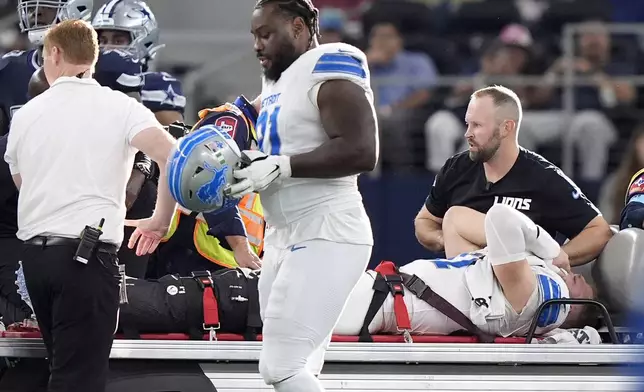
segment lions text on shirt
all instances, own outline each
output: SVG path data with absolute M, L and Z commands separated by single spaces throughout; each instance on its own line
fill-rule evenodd
M 77 238 L 86 225 L 95 225 L 105 218 L 102 241 L 120 245 L 123 238 L 123 224 L 125 216 L 125 188 L 130 176 L 136 151 L 130 144 L 132 140 L 140 131 L 154 127 L 162 128 L 151 112 L 134 99 L 120 92 L 101 86 L 93 79 L 81 79 L 74 77 L 61 77 L 55 81 L 49 89 L 29 102 L 17 112 L 12 121 L 5 158 L 13 175 L 20 174 L 22 181 L 18 202 L 18 238 L 25 240 L 41 235 L 59 236 Z
M 340 79 L 350 81 L 363 88 L 369 100 L 373 103 L 373 93 L 370 86 L 368 65 L 365 54 L 351 45 L 340 43 L 320 45 L 301 55 L 289 68 L 284 71 L 277 82 L 264 79 L 261 97 L 261 110 L 257 119 L 258 145 L 265 154 L 290 156 L 310 152 L 330 139 L 323 128 L 317 103 L 317 96 L 321 85 L 327 81 Z M 287 240 L 293 243 L 312 238 L 371 245 L 373 241 L 370 223 L 364 209 L 357 185 L 357 175 L 328 179 L 290 178 L 273 185 L 261 194 L 267 224 L 274 228 L 302 223 L 297 230 L 291 225 L 289 232 L 296 233 L 297 239 L 292 236 Z M 342 219 L 332 223 L 330 218 L 318 225 L 314 219 L 322 220 L 331 213 L 343 212 L 348 212 Z
M 569 178 L 556 166 L 537 154 L 521 148 L 516 161 L 508 173 L 496 183 L 488 183 L 484 172 L 483 163 L 471 161 L 467 150 L 448 159 L 437 175 L 425 204 L 428 211 L 436 217 L 442 218 L 448 209 L 453 206 L 464 206 L 485 214 L 493 204 L 505 204 L 523 213 L 554 237 L 558 232 L 569 238 L 573 238 L 583 230 L 589 222 L 600 214 L 599 210 L 590 202 L 573 181 Z

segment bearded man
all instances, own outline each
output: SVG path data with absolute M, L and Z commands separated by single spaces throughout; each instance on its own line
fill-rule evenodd
M 445 251 L 447 257 L 453 257 L 461 253 L 483 248 L 487 245 L 484 228 L 484 216 L 494 204 L 505 204 L 523 213 L 554 238 L 557 234 L 570 240 L 562 246 L 563 254 L 554 262 L 558 266 L 567 270 L 572 266 L 582 265 L 596 258 L 611 237 L 610 227 L 599 211 L 581 191 L 577 185 L 556 166 L 539 155 L 519 146 L 518 137 L 522 116 L 522 108 L 520 100 L 512 90 L 501 86 L 490 86 L 472 93 L 465 117 L 467 128 L 465 136 L 470 148 L 453 156 L 447 160 L 437 175 L 424 205 L 415 219 L 415 233 L 418 240 L 424 247 L 435 252 Z

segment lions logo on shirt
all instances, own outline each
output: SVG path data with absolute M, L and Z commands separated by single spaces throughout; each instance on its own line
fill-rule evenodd
M 501 197 L 495 195 L 494 204 L 502 204 L 507 205 L 517 210 L 524 211 L 529 211 L 531 207 L 532 199 L 528 198 L 510 197 L 503 196 Z

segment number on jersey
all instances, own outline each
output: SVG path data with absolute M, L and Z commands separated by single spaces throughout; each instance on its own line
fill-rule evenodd
M 269 155 L 280 155 L 281 143 L 278 131 L 278 117 L 282 106 L 272 106 L 265 110 L 262 109 L 257 119 L 256 127 L 258 134 L 258 143 L 261 151 Z

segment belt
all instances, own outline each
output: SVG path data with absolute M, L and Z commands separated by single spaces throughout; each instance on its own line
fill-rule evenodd
M 75 238 L 71 238 L 52 236 L 37 236 L 23 242 L 28 245 L 44 247 L 53 246 L 63 246 L 78 247 L 81 239 Z M 105 251 L 111 253 L 117 253 L 118 249 L 116 245 L 108 243 L 102 242 L 97 243 L 97 249 Z

